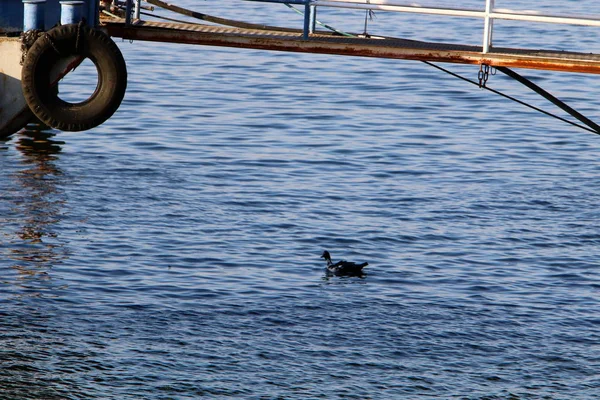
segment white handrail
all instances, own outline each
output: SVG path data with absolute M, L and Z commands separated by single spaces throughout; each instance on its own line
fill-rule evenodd
M 310 3 L 315 6 L 320 6 L 342 8 L 379 10 L 412 13 L 469 17 L 478 17 L 482 18 L 486 15 L 483 11 L 470 9 L 448 9 L 433 7 L 424 7 L 402 4 L 391 1 L 379 0 L 371 0 L 370 2 L 366 0 L 315 0 Z
M 493 25 L 493 21 L 497 19 L 546 23 L 555 24 L 567 24 L 600 27 L 600 18 L 586 18 L 577 16 L 542 15 L 535 12 L 521 12 L 494 8 L 495 0 L 486 0 L 485 9 L 483 10 L 429 7 L 424 7 L 416 5 L 409 5 L 392 0 L 307 0 L 313 6 L 390 11 L 399 12 L 463 17 L 480 18 L 484 19 L 483 53 L 488 53 L 492 45 Z

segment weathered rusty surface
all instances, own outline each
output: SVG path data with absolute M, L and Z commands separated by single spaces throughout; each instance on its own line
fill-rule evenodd
M 282 51 L 412 60 L 464 64 L 484 64 L 496 66 L 600 74 L 600 55 L 580 53 L 517 49 L 496 49 L 483 55 L 481 47 L 473 46 L 433 43 L 391 38 L 378 39 L 370 38 L 352 38 L 336 36 L 329 34 L 314 34 L 307 40 L 303 39 L 301 33 L 228 28 L 197 24 L 177 24 L 144 21 L 127 27 L 124 23 L 116 22 L 107 23 L 104 27 L 109 35 L 125 39 L 229 47 Z

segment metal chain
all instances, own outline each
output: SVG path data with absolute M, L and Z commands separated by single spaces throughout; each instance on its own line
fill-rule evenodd
M 571 125 L 575 126 L 579 128 L 596 134 L 600 134 L 600 130 L 592 129 L 590 127 L 581 125 L 541 109 L 530 104 L 491 88 L 485 87 L 484 89 L 527 107 L 541 113 L 554 118 Z M 451 75 L 457 78 L 470 83 L 474 85 L 479 85 L 476 81 L 466 78 L 457 74 L 437 65 L 427 61 L 421 61 L 424 63 L 435 68 Z
M 486 85 L 489 78 L 490 72 L 490 66 L 486 64 L 480 64 L 480 69 L 478 74 L 479 88 L 486 88 Z M 492 72 L 492 75 L 495 75 L 495 68 Z
M 364 30 L 363 35 L 364 37 L 369 38 L 370 36 L 368 32 L 368 21 L 370 20 L 372 21 L 375 15 L 374 11 L 371 9 L 367 9 L 365 12 Z M 366 0 L 366 4 L 370 4 L 371 0 Z

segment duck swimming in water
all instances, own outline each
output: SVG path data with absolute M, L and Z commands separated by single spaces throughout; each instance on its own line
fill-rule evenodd
M 321 257 L 325 259 L 327 263 L 327 271 L 332 274 L 340 276 L 358 276 L 362 275 L 362 269 L 368 265 L 367 261 L 361 264 L 357 264 L 353 262 L 349 262 L 344 260 L 341 260 L 336 263 L 332 262 L 330 254 L 328 251 L 324 251 Z

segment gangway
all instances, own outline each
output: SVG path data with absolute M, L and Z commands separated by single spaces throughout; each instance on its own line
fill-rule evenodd
M 295 52 L 370 57 L 419 61 L 479 65 L 479 86 L 485 88 L 490 68 L 494 68 L 528 87 L 571 115 L 588 127 L 574 124 L 591 132 L 600 134 L 600 126 L 578 112 L 551 94 L 510 68 L 519 68 L 596 74 L 600 74 L 600 54 L 566 51 L 497 47 L 493 45 L 494 20 L 506 20 L 600 27 L 600 18 L 573 16 L 546 15 L 535 11 L 517 11 L 495 8 L 495 0 L 484 0 L 483 9 L 468 9 L 425 7 L 401 3 L 395 0 L 242 0 L 256 2 L 295 5 L 303 8 L 304 22 L 302 28 L 294 29 L 266 26 L 236 21 L 217 19 L 158 0 L 145 0 L 151 4 L 203 20 L 218 22 L 219 26 L 202 23 L 181 23 L 148 21 L 140 19 L 142 6 L 140 0 L 126 0 L 125 18 L 105 21 L 104 27 L 110 36 L 131 40 L 152 41 Z M 326 26 L 329 30 L 317 30 L 317 10 L 324 7 L 353 9 L 370 11 L 375 10 L 393 12 L 483 19 L 483 37 L 480 45 L 470 45 L 422 41 L 405 38 L 351 34 Z M 556 118 L 571 123 L 562 118 Z
M 304 8 L 304 26 L 297 30 L 255 26 L 251 29 L 240 27 L 219 27 L 212 25 L 155 22 L 140 20 L 140 0 L 126 0 L 127 17 L 121 20 L 106 21 L 105 27 L 110 35 L 130 40 L 141 40 L 286 51 L 371 57 L 452 63 L 509 67 L 600 74 L 600 54 L 564 51 L 498 47 L 493 46 L 493 33 L 494 21 L 499 19 L 556 24 L 567 24 L 600 27 L 600 18 L 547 15 L 530 11 L 526 12 L 509 11 L 495 8 L 495 0 L 485 0 L 485 9 L 466 9 L 421 7 L 403 4 L 393 0 L 243 0 L 256 2 L 298 5 Z M 484 23 L 482 45 L 467 45 L 421 41 L 412 39 L 353 35 L 341 35 L 332 31 L 316 31 L 317 10 L 324 7 L 366 10 L 378 10 L 402 13 L 410 13 L 482 19 Z M 160 0 L 147 0 L 148 3 L 172 10 L 183 9 Z

